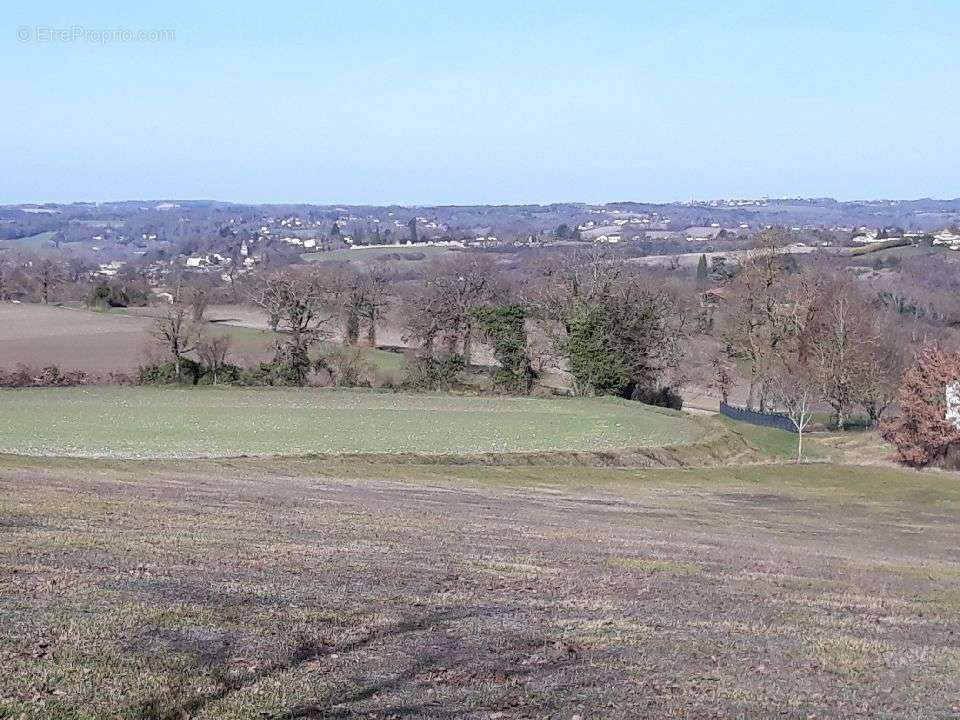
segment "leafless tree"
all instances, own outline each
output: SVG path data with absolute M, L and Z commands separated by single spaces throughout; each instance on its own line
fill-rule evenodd
M 188 354 L 196 350 L 200 339 L 202 316 L 196 319 L 189 290 L 181 285 L 176 285 L 172 292 L 173 300 L 156 320 L 153 332 L 155 338 L 163 345 L 173 358 L 177 382 L 182 382 L 182 360 Z
M 377 326 L 382 320 L 384 314 L 389 306 L 389 298 L 388 291 L 390 276 L 389 270 L 383 266 L 373 266 L 363 277 L 364 288 L 363 299 L 360 309 L 360 314 L 367 327 L 367 343 L 369 347 L 376 347 L 377 341 Z
M 733 365 L 726 358 L 721 355 L 715 355 L 710 360 L 710 364 L 712 372 L 712 377 L 710 383 L 710 387 L 718 391 L 721 397 L 721 401 L 726 404 L 729 400 L 729 396 L 735 385 L 735 377 Z
M 815 382 L 808 376 L 804 374 L 785 371 L 774 377 L 771 383 L 775 401 L 779 407 L 790 420 L 797 432 L 797 462 L 802 461 L 803 445 L 803 432 L 813 420 L 813 407 L 816 399 Z
M 857 380 L 858 401 L 866 412 L 871 427 L 878 427 L 886 411 L 895 402 L 901 380 L 910 363 L 912 355 L 910 349 L 917 346 L 909 336 L 909 330 L 905 330 L 900 319 L 885 312 L 874 320 L 872 351 L 872 357 L 865 363 L 860 376 Z
M 844 429 L 851 406 L 860 402 L 864 382 L 872 371 L 877 359 L 876 351 L 877 339 L 876 330 L 870 323 L 868 308 L 862 297 L 848 280 L 837 279 L 824 288 L 822 299 L 819 304 L 819 316 L 812 326 L 809 340 L 812 370 L 820 389 L 820 394 L 833 408 L 839 430 Z
M 63 264 L 60 258 L 46 253 L 35 257 L 29 264 L 28 274 L 36 289 L 42 303 L 47 304 L 53 291 L 65 281 L 66 277 Z
M 359 338 L 361 314 L 365 299 L 365 286 L 362 274 L 352 268 L 346 268 L 330 274 L 330 281 L 337 306 L 342 316 L 343 334 L 343 343 L 348 346 L 357 346 Z
M 611 295 L 625 273 L 625 266 L 599 247 L 587 250 L 547 258 L 536 270 L 525 289 L 525 296 L 539 317 L 560 326 L 565 332 L 570 313 L 571 302 L 588 306 L 601 298 Z
M 8 253 L 0 252 L 0 302 L 10 299 L 12 288 L 12 282 L 16 265 Z
M 65 278 L 68 282 L 75 283 L 79 282 L 85 278 L 96 267 L 87 258 L 81 255 L 68 255 L 64 261 L 64 272 Z
M 265 311 L 275 329 L 286 334 L 288 340 L 278 344 L 276 360 L 288 369 L 291 381 L 297 384 L 305 384 L 310 367 L 309 349 L 317 342 L 329 336 L 329 329 L 336 316 L 335 307 L 336 289 L 319 271 L 311 269 L 305 272 L 286 270 L 274 272 L 264 277 L 252 299 Z
M 780 247 L 787 241 L 784 231 L 770 230 L 758 235 L 755 248 L 740 262 L 739 271 L 732 285 L 736 293 L 732 311 L 724 337 L 732 355 L 746 360 L 749 367 L 749 388 L 747 407 L 752 410 L 758 402 L 762 411 L 765 403 L 765 391 L 769 383 L 781 344 L 792 331 L 795 317 L 793 311 L 785 312 L 783 301 L 785 273 Z
M 433 353 L 435 341 L 443 341 L 449 354 L 457 354 L 458 347 L 463 361 L 467 366 L 471 362 L 474 316 L 472 310 L 496 298 L 498 284 L 492 261 L 485 255 L 472 253 L 460 258 L 436 261 L 428 269 L 424 286 L 411 301 L 406 337 L 417 340 L 425 352 Z
M 201 361 L 211 372 L 214 384 L 218 384 L 222 370 L 226 364 L 226 360 L 231 346 L 231 338 L 226 335 L 210 335 L 201 339 L 197 346 L 197 353 Z
M 206 287 L 196 285 L 189 288 L 187 295 L 190 303 L 191 317 L 193 323 L 198 324 L 202 322 L 209 304 L 209 293 Z

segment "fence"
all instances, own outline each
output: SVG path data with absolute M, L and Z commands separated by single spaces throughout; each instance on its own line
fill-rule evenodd
M 796 433 L 796 428 L 788 416 L 781 413 L 762 413 L 732 406 L 721 402 L 720 407 L 720 414 L 734 420 L 765 427 L 774 428 Z

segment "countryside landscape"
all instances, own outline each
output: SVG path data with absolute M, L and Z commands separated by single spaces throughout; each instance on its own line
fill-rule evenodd
M 960 719 L 960 219 L 953 83 L 960 57 L 942 34 L 960 15 L 944 2 L 876 5 L 693 2 L 680 8 L 608 1 L 590 9 L 564 4 L 306 3 L 284 0 L 268 8 L 245 2 L 184 7 L 51 3 L 0 9 L 0 63 L 18 106 L 0 116 L 0 144 L 9 171 L 0 175 L 0 720 L 281 720 L 337 718 L 509 720 Z

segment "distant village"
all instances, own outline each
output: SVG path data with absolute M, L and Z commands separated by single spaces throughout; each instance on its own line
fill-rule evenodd
M 693 201 L 662 205 L 619 203 L 595 206 L 574 203 L 542 206 L 474 206 L 421 208 L 338 206 L 252 206 L 196 201 L 49 204 L 0 207 L 0 251 L 55 250 L 84 258 L 90 275 L 111 278 L 133 268 L 154 287 L 163 285 L 172 272 L 214 274 L 227 284 L 262 265 L 308 263 L 325 257 L 344 259 L 371 249 L 408 252 L 435 247 L 513 250 L 578 245 L 613 245 L 634 256 L 730 251 L 746 247 L 755 233 L 774 226 L 788 227 L 800 247 L 834 247 L 925 244 L 960 252 L 960 201 L 873 201 L 865 203 L 840 203 L 831 200 L 761 199 Z

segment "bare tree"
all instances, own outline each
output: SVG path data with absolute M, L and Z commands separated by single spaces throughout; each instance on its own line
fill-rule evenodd
M 201 339 L 197 346 L 197 353 L 203 363 L 211 372 L 214 384 L 218 384 L 222 370 L 226 364 L 226 360 L 231 346 L 231 338 L 226 335 L 211 335 Z
M 825 288 L 819 306 L 819 314 L 809 330 L 810 357 L 814 376 L 819 384 L 821 396 L 833 407 L 838 429 L 844 430 L 850 408 L 861 400 L 865 380 L 870 376 L 877 360 L 875 350 L 877 340 L 876 329 L 870 324 L 868 307 L 851 283 L 844 279 L 836 279 Z
M 729 402 L 729 396 L 735 385 L 735 379 L 734 368 L 725 358 L 720 355 L 715 355 L 710 360 L 712 375 L 709 386 L 719 392 L 721 397 L 721 401 L 725 404 Z
M 346 268 L 331 275 L 330 280 L 337 306 L 342 316 L 343 332 L 343 343 L 348 346 L 357 346 L 359 338 L 361 314 L 365 298 L 365 287 L 361 274 L 351 268 Z
M 866 412 L 871 427 L 878 428 L 886 411 L 895 402 L 901 380 L 910 363 L 912 354 L 909 349 L 916 346 L 900 319 L 889 314 L 884 314 L 877 317 L 873 324 L 873 335 L 875 339 L 871 346 L 872 355 L 864 365 L 858 381 L 858 401 Z
M 739 271 L 733 283 L 736 298 L 724 337 L 732 356 L 745 359 L 749 367 L 749 387 L 747 407 L 752 410 L 759 401 L 761 411 L 765 404 L 765 392 L 772 374 L 781 343 L 792 329 L 793 312 L 785 313 L 783 304 L 784 282 L 786 275 L 780 248 L 788 238 L 782 230 L 770 230 L 758 235 L 755 248 L 740 262 Z
M 12 288 L 12 281 L 16 266 L 8 253 L 0 252 L 0 302 L 10 299 Z
M 173 300 L 156 320 L 153 333 L 155 338 L 162 343 L 173 359 L 177 382 L 182 382 L 182 361 L 185 356 L 196 349 L 200 338 L 200 323 L 203 317 L 196 319 L 189 291 L 181 285 L 177 285 L 172 293 Z
M 813 419 L 813 406 L 816 399 L 815 384 L 811 378 L 803 374 L 785 372 L 776 376 L 771 384 L 775 401 L 792 423 L 797 432 L 797 462 L 802 461 L 803 445 L 803 433 Z
M 193 323 L 198 324 L 202 322 L 209 304 L 209 295 L 207 287 L 198 286 L 194 286 L 189 289 L 187 296 L 190 302 L 191 318 Z
M 243 262 L 244 258 L 241 254 L 239 247 L 234 247 L 229 256 L 229 260 L 224 271 L 224 278 L 229 286 L 233 303 L 240 304 L 240 283 L 244 267 Z
M 367 343 L 369 347 L 376 347 L 377 341 L 377 327 L 389 306 L 388 288 L 390 275 L 388 269 L 382 266 L 373 266 L 363 278 L 364 287 L 363 300 L 360 309 L 360 314 L 367 327 Z
M 329 336 L 328 328 L 337 315 L 331 308 L 335 306 L 336 288 L 315 269 L 304 272 L 286 270 L 272 273 L 263 279 L 253 299 L 267 314 L 273 326 L 279 331 L 286 334 L 287 340 L 277 345 L 275 360 L 284 367 L 288 380 L 296 384 L 305 384 L 310 367 L 309 349 L 316 343 Z
M 407 328 L 407 337 L 419 341 L 423 350 L 432 354 L 435 341 L 442 340 L 451 355 L 459 353 L 464 363 L 468 366 L 471 360 L 474 318 L 473 310 L 491 301 L 496 297 L 498 284 L 492 261 L 485 255 L 472 253 L 463 258 L 437 261 L 429 267 L 423 289 L 411 300 Z
M 35 257 L 29 264 L 28 274 L 36 289 L 42 303 L 47 304 L 53 291 L 63 283 L 66 277 L 62 261 L 58 257 L 45 254 Z
M 63 266 L 66 280 L 72 283 L 77 283 L 84 279 L 90 273 L 95 269 L 95 265 L 82 255 L 75 255 L 71 254 L 65 258 Z

